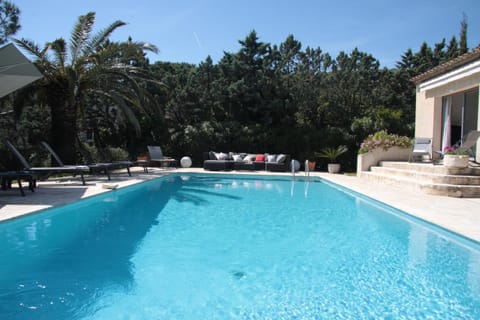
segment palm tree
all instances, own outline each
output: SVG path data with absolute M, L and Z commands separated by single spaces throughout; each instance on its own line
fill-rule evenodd
M 64 39 L 60 38 L 46 44 L 42 49 L 32 41 L 23 39 L 13 41 L 36 58 L 35 62 L 45 77 L 37 84 L 37 98 L 40 104 L 45 104 L 50 107 L 51 117 L 51 143 L 53 147 L 65 161 L 74 163 L 76 156 L 75 149 L 80 119 L 91 106 L 91 101 L 101 102 L 109 106 L 115 106 L 124 113 L 137 132 L 141 129 L 133 110 L 140 110 L 148 104 L 148 97 L 142 80 L 153 81 L 146 73 L 144 68 L 129 60 L 122 53 L 127 47 L 130 51 L 143 53 L 145 50 L 154 52 L 158 51 L 156 47 L 148 43 L 128 41 L 124 46 L 109 42 L 109 36 L 118 28 L 126 24 L 121 21 L 117 21 L 95 34 L 91 34 L 95 20 L 95 13 L 90 12 L 85 15 L 80 16 L 72 32 L 68 46 Z

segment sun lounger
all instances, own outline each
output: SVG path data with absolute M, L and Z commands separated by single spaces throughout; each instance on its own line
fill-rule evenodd
M 21 195 L 25 197 L 25 192 L 24 192 L 21 180 L 27 180 L 29 184 L 28 188 L 34 193 L 35 181 L 35 176 L 32 172 L 28 171 L 8 171 L 4 172 L 0 172 L 0 184 L 2 190 L 6 190 L 11 187 L 12 180 L 17 180 L 17 181 Z
M 70 173 L 76 175 L 80 175 L 83 186 L 85 183 L 84 174 L 90 172 L 90 168 L 87 166 L 73 166 L 51 167 L 31 167 L 27 160 L 25 158 L 18 150 L 8 138 L 5 142 L 5 144 L 9 150 L 13 153 L 20 162 L 23 167 L 22 170 L 29 171 L 37 175 L 47 177 L 52 174 L 57 173 Z
M 129 176 L 131 176 L 130 167 L 134 165 L 134 163 L 130 161 L 116 161 L 118 162 L 100 163 L 96 163 L 86 164 L 88 167 L 91 173 L 99 172 L 103 172 L 107 176 L 108 180 L 111 180 L 110 171 L 112 170 L 126 168 Z M 56 162 L 60 167 L 65 167 L 63 162 L 58 155 L 48 143 L 43 140 L 41 143 L 45 149 L 49 152 Z
M 162 166 L 164 165 L 168 167 L 174 166 L 175 168 L 177 165 L 177 160 L 173 158 L 164 156 L 162 150 L 160 146 L 147 146 L 149 154 L 149 162 L 152 163 L 158 162 Z

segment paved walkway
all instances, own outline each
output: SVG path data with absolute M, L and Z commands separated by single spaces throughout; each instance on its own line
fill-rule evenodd
M 480 199 L 462 198 L 453 198 L 441 196 L 425 195 L 414 190 L 371 183 L 354 176 L 316 172 L 312 172 L 312 175 L 317 176 L 373 198 L 415 216 L 480 242 Z M 107 181 L 105 177 L 87 177 L 87 186 L 82 186 L 79 179 L 53 180 L 39 183 L 39 186 L 33 194 L 26 188 L 26 197 L 21 197 L 19 191 L 15 187 L 11 190 L 0 191 L 0 221 L 9 219 L 48 208 L 65 204 L 97 194 L 111 191 L 104 186 L 113 185 L 121 188 L 173 172 L 204 172 L 203 169 L 194 168 L 190 169 L 182 169 L 165 171 L 153 168 L 148 174 L 143 173 L 143 168 L 137 168 L 132 171 L 132 178 L 121 172 L 113 176 L 111 181 Z M 252 174 L 252 172 L 242 172 L 242 174 Z M 262 175 L 266 172 L 257 172 Z

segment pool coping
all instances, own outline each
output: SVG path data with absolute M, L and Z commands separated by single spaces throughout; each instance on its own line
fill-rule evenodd
M 397 186 L 377 184 L 372 183 L 355 176 L 340 174 L 331 174 L 324 172 L 310 172 L 311 176 L 320 178 L 366 196 L 418 218 L 480 243 L 480 198 L 454 198 L 443 196 L 424 194 L 411 189 L 401 188 Z M 212 172 L 197 168 L 166 170 L 154 168 L 147 173 L 143 173 L 143 168 L 132 169 L 132 177 L 118 174 L 113 176 L 111 182 L 102 177 L 90 177 L 86 186 L 82 186 L 77 178 L 40 182 L 36 192 L 31 193 L 27 190 L 25 198 L 20 196 L 18 190 L 0 191 L 0 222 L 5 221 L 41 211 L 106 192 L 112 192 L 112 189 L 104 188 L 114 185 L 119 189 L 172 173 L 185 173 L 234 174 L 280 176 L 291 176 L 291 173 L 276 173 L 261 171 L 256 172 L 246 171 Z M 304 172 L 298 172 L 296 176 L 304 176 Z

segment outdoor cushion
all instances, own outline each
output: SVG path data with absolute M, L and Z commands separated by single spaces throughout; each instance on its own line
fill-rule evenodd
M 276 160 L 276 155 L 274 154 L 270 154 L 268 155 L 267 156 L 267 162 L 275 162 Z
M 276 162 L 281 163 L 283 163 L 286 159 L 286 155 L 284 154 L 279 154 L 278 156 L 277 154 L 276 161 Z
M 226 160 L 228 155 L 222 152 L 218 152 L 220 153 L 215 153 L 215 156 L 217 160 Z
M 218 160 L 215 154 L 215 152 L 211 151 L 209 153 L 209 160 Z
M 251 162 L 255 160 L 256 156 L 253 154 L 249 154 L 245 156 L 243 160 L 243 161 L 247 162 Z
M 237 162 L 239 162 L 243 160 L 242 156 L 238 154 L 233 154 L 235 155 L 232 155 L 233 160 Z
M 263 154 L 257 154 L 255 158 L 255 161 L 258 162 L 264 162 L 265 160 L 265 155 Z

